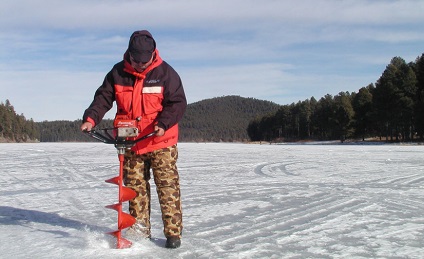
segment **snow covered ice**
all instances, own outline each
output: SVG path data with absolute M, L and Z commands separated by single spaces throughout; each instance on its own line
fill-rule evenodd
M 156 192 L 152 190 L 152 240 L 134 241 L 132 248 L 115 250 L 114 238 L 103 233 L 116 230 L 117 212 L 103 207 L 117 202 L 117 186 L 103 182 L 118 174 L 119 163 L 115 147 L 101 143 L 38 143 L 34 144 L 0 144 L 0 258 L 299 258 L 422 258 L 424 254 L 424 145 L 266 145 L 211 143 L 179 143 L 179 168 L 180 172 L 184 219 L 182 247 L 172 250 L 163 248 L 165 242 Z

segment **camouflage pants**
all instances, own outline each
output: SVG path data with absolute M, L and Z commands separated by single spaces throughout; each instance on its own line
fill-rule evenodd
M 176 145 L 139 155 L 131 151 L 127 151 L 125 155 L 124 168 L 124 184 L 128 187 L 132 188 L 137 194 L 135 198 L 129 202 L 129 211 L 131 215 L 137 219 L 137 222 L 147 229 L 150 235 L 150 216 L 151 206 L 150 202 L 151 198 L 150 187 L 150 169 L 152 169 L 154 180 L 156 187 L 162 214 L 162 219 L 164 227 L 164 233 L 165 237 L 176 236 L 181 237 L 182 229 L 182 212 L 180 196 L 179 176 L 176 164 L 178 156 L 178 150 Z

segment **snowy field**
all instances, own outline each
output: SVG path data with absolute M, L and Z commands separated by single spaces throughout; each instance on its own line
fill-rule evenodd
M 118 162 L 115 147 L 101 143 L 40 143 L 36 144 L 0 144 L 0 258 L 424 258 L 424 146 L 388 145 L 273 145 L 181 143 L 179 164 L 185 228 L 181 248 L 173 250 L 165 249 L 157 197 L 153 195 L 152 208 L 152 240 L 137 241 L 128 249 L 114 249 L 114 238 L 103 233 L 116 229 L 117 212 L 103 207 L 117 201 L 117 187 L 103 181 L 118 175 Z

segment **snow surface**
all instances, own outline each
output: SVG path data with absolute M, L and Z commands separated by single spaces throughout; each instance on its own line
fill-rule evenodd
M 113 237 L 103 233 L 116 229 L 117 213 L 103 207 L 116 202 L 117 187 L 103 181 L 117 175 L 119 166 L 115 147 L 101 143 L 39 143 L 35 144 L 0 144 L 0 258 L 299 258 L 424 258 L 424 146 L 386 145 L 276 145 L 179 143 L 180 157 L 179 163 L 185 228 L 181 248 L 173 250 L 165 249 L 157 197 L 152 198 L 152 241 L 145 240 L 137 241 L 129 249 L 115 249 Z

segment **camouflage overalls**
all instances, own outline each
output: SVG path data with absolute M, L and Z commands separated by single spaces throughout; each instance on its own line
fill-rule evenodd
M 181 238 L 182 228 L 182 212 L 180 196 L 179 176 L 176 164 L 178 156 L 178 150 L 176 145 L 139 155 L 132 151 L 127 151 L 125 155 L 124 170 L 124 184 L 136 191 L 137 195 L 129 204 L 129 211 L 132 216 L 136 218 L 138 224 L 142 225 L 146 231 L 146 235 L 150 238 L 150 215 L 151 207 L 150 203 L 151 197 L 149 179 L 150 181 L 150 169 L 152 169 L 154 179 L 160 204 L 165 237 L 177 236 Z

